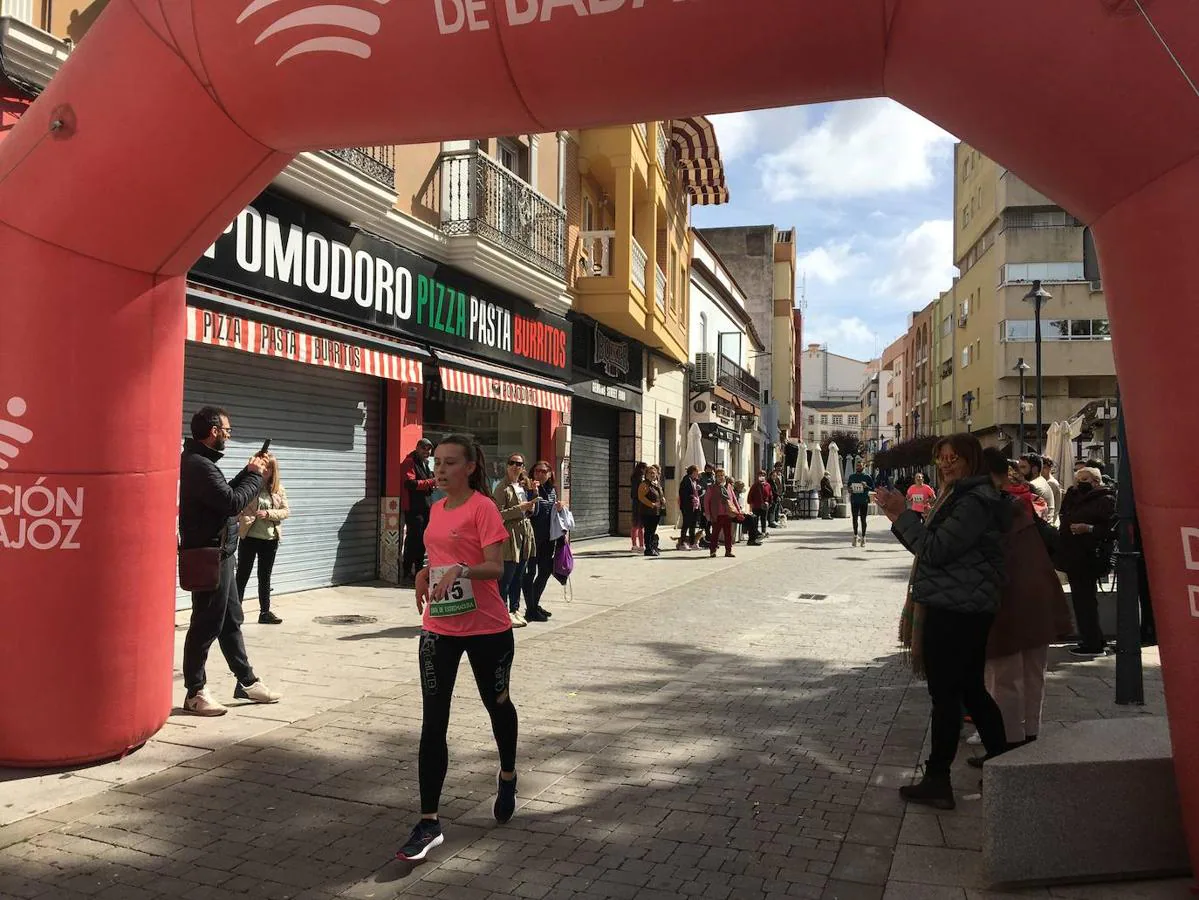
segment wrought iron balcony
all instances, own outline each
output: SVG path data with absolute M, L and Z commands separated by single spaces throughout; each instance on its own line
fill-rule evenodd
M 395 186 L 395 148 L 391 146 L 377 146 L 373 147 L 355 147 L 327 150 L 326 152 L 354 167 L 372 179 L 394 190 Z
M 717 383 L 741 397 L 755 404 L 761 404 L 761 386 L 759 380 L 726 356 L 720 355 L 718 363 Z
M 560 279 L 565 279 L 565 211 L 480 150 L 443 154 L 441 166 L 442 192 L 442 231 L 451 236 L 474 234 Z

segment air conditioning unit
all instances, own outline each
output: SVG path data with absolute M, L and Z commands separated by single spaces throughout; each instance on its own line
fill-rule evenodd
M 735 410 L 723 403 L 709 399 L 702 398 L 692 401 L 692 409 L 691 422 L 701 424 L 716 424 L 731 429 L 735 427 L 737 415 Z
M 958 327 L 964 328 L 967 324 L 968 320 L 968 315 L 961 315 L 958 319 Z
M 697 353 L 695 358 L 694 379 L 696 386 L 710 386 L 716 384 L 717 374 L 716 356 L 712 353 Z

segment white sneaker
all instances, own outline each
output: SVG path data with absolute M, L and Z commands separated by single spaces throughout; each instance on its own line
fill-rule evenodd
M 185 699 L 184 706 L 185 711 L 197 716 L 214 717 L 226 714 L 229 709 L 212 698 L 205 687 L 196 694 Z
M 234 699 L 249 700 L 255 703 L 266 704 L 272 704 L 278 702 L 281 698 L 281 694 L 273 691 L 267 687 L 263 681 L 259 680 L 247 687 L 238 683 L 234 692 Z
M 527 621 L 517 612 L 510 612 L 510 621 L 513 628 L 527 627 Z
M 864 536 L 860 538 L 860 545 L 863 549 L 865 547 L 866 541 L 865 537 Z

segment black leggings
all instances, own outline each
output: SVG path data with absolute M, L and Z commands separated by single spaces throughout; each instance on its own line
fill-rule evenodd
M 258 596 L 260 613 L 266 613 L 270 611 L 271 578 L 279 544 L 278 540 L 268 540 L 246 537 L 241 540 L 238 550 L 236 580 L 239 600 L 244 601 L 245 592 L 256 558 L 258 562 Z
M 645 549 L 647 556 L 650 552 L 658 550 L 658 541 L 657 530 L 659 526 L 660 516 L 657 512 L 642 512 L 641 520 L 645 532 L 644 540 Z
M 866 533 L 868 506 L 864 505 L 851 505 L 854 534 L 858 535 L 858 521 L 861 520 L 861 536 L 865 537 Z
M 682 528 L 680 536 L 680 540 L 687 545 L 695 545 L 697 540 L 696 532 L 701 518 L 699 510 L 682 510 Z
M 988 635 L 995 616 L 988 614 L 958 613 L 930 607 L 926 609 L 922 644 L 928 691 L 932 701 L 930 754 L 925 771 L 931 775 L 948 775 L 957 750 L 961 727 L 963 705 L 972 718 L 988 754 L 1001 753 L 1006 747 L 1006 735 L 1001 712 L 985 686 L 984 675 Z
M 531 612 L 540 608 L 540 601 L 549 580 L 553 573 L 555 556 L 562 539 L 552 540 L 537 544 L 536 555 L 530 558 L 524 573 L 522 586 L 527 611 Z
M 436 814 L 448 766 L 447 737 L 452 696 L 462 653 L 467 654 L 482 701 L 489 714 L 499 753 L 501 771 L 515 771 L 518 727 L 517 713 L 509 695 L 509 684 L 514 652 L 514 638 L 511 630 L 495 634 L 451 637 L 422 630 L 419 645 L 419 660 L 423 699 L 423 717 L 418 766 L 422 816 Z

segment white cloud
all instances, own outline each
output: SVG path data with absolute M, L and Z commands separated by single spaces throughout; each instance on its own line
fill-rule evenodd
M 850 241 L 840 242 L 830 241 L 799 256 L 797 260 L 797 271 L 805 274 L 814 280 L 823 282 L 830 285 L 842 280 L 866 262 L 866 257 L 862 254 L 854 252 Z
M 746 112 L 713 115 L 709 117 L 715 129 L 722 159 L 727 162 L 746 155 L 756 147 L 758 137 L 756 116 L 752 113 Z
M 934 184 L 933 159 L 950 151 L 953 139 L 948 133 L 891 100 L 879 99 L 843 103 L 832 106 L 825 118 L 813 127 L 802 131 L 785 149 L 763 155 L 759 162 L 764 190 L 778 202 L 806 198 L 851 197 L 928 188 Z
M 929 220 L 889 241 L 884 245 L 890 256 L 890 264 L 882 275 L 871 281 L 871 292 L 876 296 L 921 307 L 934 298 L 951 285 L 956 270 L 952 262 L 953 236 L 953 224 L 951 220 Z
M 809 319 L 805 318 L 803 341 L 805 345 L 810 343 L 827 344 L 832 352 L 863 360 L 869 360 L 876 355 L 880 337 L 859 317 L 850 317 L 836 318 L 824 315 L 817 315 Z

